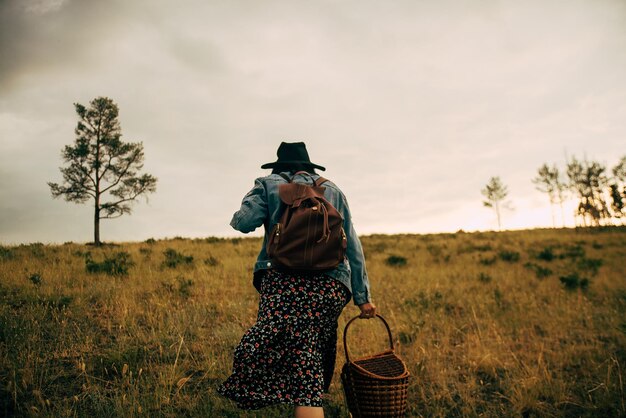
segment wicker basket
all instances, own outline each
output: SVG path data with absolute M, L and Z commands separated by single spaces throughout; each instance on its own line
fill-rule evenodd
M 385 319 L 381 315 L 376 315 L 385 325 L 388 333 L 390 348 L 380 353 L 354 360 L 350 359 L 347 342 L 347 332 L 350 325 L 358 316 L 350 320 L 346 325 L 344 331 L 344 346 L 346 358 L 346 362 L 342 369 L 341 378 L 349 411 L 354 418 L 367 417 L 404 417 L 407 407 L 407 394 L 409 375 L 406 365 L 395 353 L 391 331 Z

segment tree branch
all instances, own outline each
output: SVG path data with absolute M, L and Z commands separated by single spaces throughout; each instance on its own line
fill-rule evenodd
M 132 158 L 124 169 L 120 174 L 117 180 L 113 183 L 101 191 L 101 195 L 102 194 L 114 187 L 120 182 L 126 173 L 127 173 L 131 166 L 135 161 L 139 154 L 140 153 L 136 151 Z
M 78 165 L 78 166 L 85 176 L 90 179 L 93 185 L 94 185 L 94 190 L 93 188 L 94 192 L 96 187 L 97 187 L 96 182 L 91 176 L 89 172 L 88 173 L 82 165 Z
M 108 215 L 106 216 L 101 216 L 100 219 L 113 219 L 118 218 L 124 215 L 123 211 L 122 213 L 119 214 L 115 216 Z
M 130 197 L 121 199 L 115 202 L 102 204 L 104 205 L 102 206 L 113 207 L 114 207 L 122 203 L 134 200 L 135 198 L 145 191 L 145 187 L 135 193 L 135 194 Z
M 105 168 L 104 169 L 102 173 L 99 177 L 99 180 L 103 180 L 102 179 L 107 171 L 108 171 L 111 166 L 111 163 L 114 157 L 115 156 L 109 156 L 109 158 Z

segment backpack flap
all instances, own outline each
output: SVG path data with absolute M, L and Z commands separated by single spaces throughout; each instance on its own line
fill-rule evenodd
M 287 206 L 298 207 L 304 200 L 309 199 L 323 197 L 325 188 L 320 186 L 314 186 L 314 187 L 298 183 L 289 183 L 279 185 L 279 195 L 282 202 Z
M 280 220 L 272 229 L 267 245 L 267 253 L 273 260 L 275 265 L 290 269 L 319 270 L 327 270 L 335 267 L 344 259 L 347 243 L 343 227 L 343 217 L 324 196 L 324 187 L 320 186 L 321 182 L 313 186 L 305 184 L 293 183 L 279 185 L 279 196 L 285 207 Z

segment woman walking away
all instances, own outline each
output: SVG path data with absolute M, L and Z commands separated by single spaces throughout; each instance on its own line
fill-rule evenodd
M 257 322 L 244 334 L 234 353 L 233 372 L 218 388 L 218 393 L 234 401 L 243 409 L 257 409 L 279 403 L 294 405 L 295 418 L 323 417 L 322 394 L 328 392 L 335 366 L 338 318 L 351 298 L 360 309 L 362 318 L 374 318 L 377 309 L 370 299 L 369 285 L 361 243 L 354 230 L 346 197 L 336 185 L 316 174 L 315 169 L 326 169 L 311 162 L 304 143 L 282 143 L 277 149 L 278 160 L 261 166 L 273 170 L 270 175 L 256 179 L 254 187 L 243 199 L 241 207 L 233 216 L 230 226 L 246 234 L 263 225 L 265 229 L 264 242 L 254 267 L 253 284 L 260 294 Z

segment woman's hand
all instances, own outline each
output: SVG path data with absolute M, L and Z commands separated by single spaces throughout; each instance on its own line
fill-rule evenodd
M 373 303 L 369 302 L 364 304 L 358 305 L 360 310 L 361 310 L 360 318 L 365 318 L 367 319 L 374 318 L 376 314 L 376 307 Z

